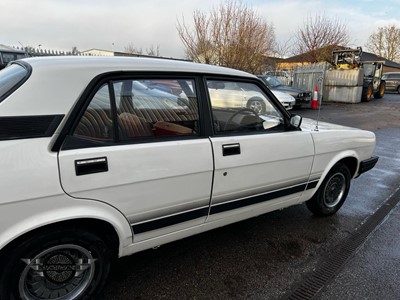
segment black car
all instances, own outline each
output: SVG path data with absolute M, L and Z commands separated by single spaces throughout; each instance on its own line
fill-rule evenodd
M 289 94 L 295 98 L 296 102 L 295 107 L 300 107 L 305 104 L 309 106 L 311 99 L 311 91 L 308 91 L 293 87 L 285 85 L 282 84 L 275 76 L 269 75 L 257 75 L 257 77 L 261 79 L 271 90 L 275 90 L 283 92 Z

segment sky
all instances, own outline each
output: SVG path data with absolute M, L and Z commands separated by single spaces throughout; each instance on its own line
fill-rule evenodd
M 193 12 L 198 9 L 206 13 L 221 2 L 217 0 L 108 0 L 0 0 L 0 44 L 11 46 L 28 46 L 45 49 L 69 51 L 75 46 L 81 51 L 95 48 L 107 50 L 122 51 L 129 45 L 144 51 L 152 47 L 159 47 L 160 55 L 167 57 L 184 58 L 185 50 L 176 30 L 178 21 L 191 25 Z M 297 29 L 303 25 L 307 17 L 323 14 L 329 18 L 336 18 L 346 25 L 350 36 L 350 46 L 364 46 L 369 36 L 380 27 L 393 24 L 400 27 L 400 0 L 338 0 L 334 1 L 300 0 L 242 0 L 242 3 L 256 11 L 261 18 L 274 26 L 277 42 L 284 43 L 293 37 Z

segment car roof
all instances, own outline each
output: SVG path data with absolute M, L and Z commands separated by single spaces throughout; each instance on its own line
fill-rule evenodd
M 243 78 L 257 78 L 253 75 L 242 71 L 221 67 L 184 61 L 152 58 L 128 57 L 106 57 L 84 56 L 68 56 L 58 57 L 55 56 L 51 57 L 40 57 L 26 58 L 13 62 L 17 64 L 28 64 L 31 68 L 31 72 L 29 78 L 15 91 L 9 96 L 7 100 L 2 102 L 0 115 L 22 115 L 65 114 L 69 112 L 74 103 L 76 103 L 90 83 L 99 75 L 114 72 L 152 72 L 156 73 L 164 72 L 168 72 L 180 74 L 206 74 L 210 75 L 239 76 Z
M 224 75 L 250 77 L 256 77 L 249 73 L 229 68 L 178 60 L 155 58 L 131 57 L 107 57 L 85 56 L 66 56 L 56 57 L 40 57 L 20 59 L 31 65 L 33 69 L 58 69 L 61 67 L 64 69 L 83 69 L 90 72 L 91 71 L 101 72 L 102 68 L 104 72 L 111 71 L 130 71 L 181 72 Z

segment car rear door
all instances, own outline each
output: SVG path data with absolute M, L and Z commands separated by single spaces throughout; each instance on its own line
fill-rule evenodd
M 131 224 L 135 237 L 135 242 L 143 241 L 203 224 L 208 213 L 212 181 L 213 167 L 212 149 L 209 139 L 201 136 L 201 127 L 197 99 L 196 79 L 179 79 L 189 95 L 182 102 L 175 94 L 164 98 L 163 93 L 148 95 L 136 95 L 132 87 L 134 82 L 150 78 L 133 78 L 129 77 L 110 78 L 99 84 L 88 97 L 90 104 L 79 113 L 59 153 L 59 161 L 61 184 L 66 193 L 73 197 L 106 202 L 123 213 Z M 168 79 L 176 83 L 177 79 Z
M 215 134 L 211 139 L 214 152 L 215 170 L 209 221 L 211 222 L 225 217 L 251 212 L 255 215 L 261 213 L 270 207 L 277 206 L 284 202 L 292 204 L 298 201 L 303 191 L 316 186 L 318 178 L 310 178 L 310 174 L 314 155 L 314 145 L 310 133 L 297 130 L 288 131 L 284 125 L 283 115 L 263 91 L 255 83 L 246 83 L 254 86 L 250 90 L 258 90 L 266 103 L 266 114 L 258 115 L 250 109 L 246 108 L 241 109 L 221 108 L 220 103 L 214 107 L 213 96 L 210 92 Z M 262 126 L 260 120 L 266 122 Z

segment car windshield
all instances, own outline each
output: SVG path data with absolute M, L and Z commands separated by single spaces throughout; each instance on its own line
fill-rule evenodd
M 4 100 L 11 92 L 15 86 L 23 80 L 26 76 L 28 72 L 25 68 L 19 65 L 15 64 L 12 65 L 0 71 L 0 102 Z
M 265 76 L 265 78 L 272 88 L 273 87 L 277 87 L 282 85 L 282 84 L 276 77 L 269 75 L 267 76 Z

